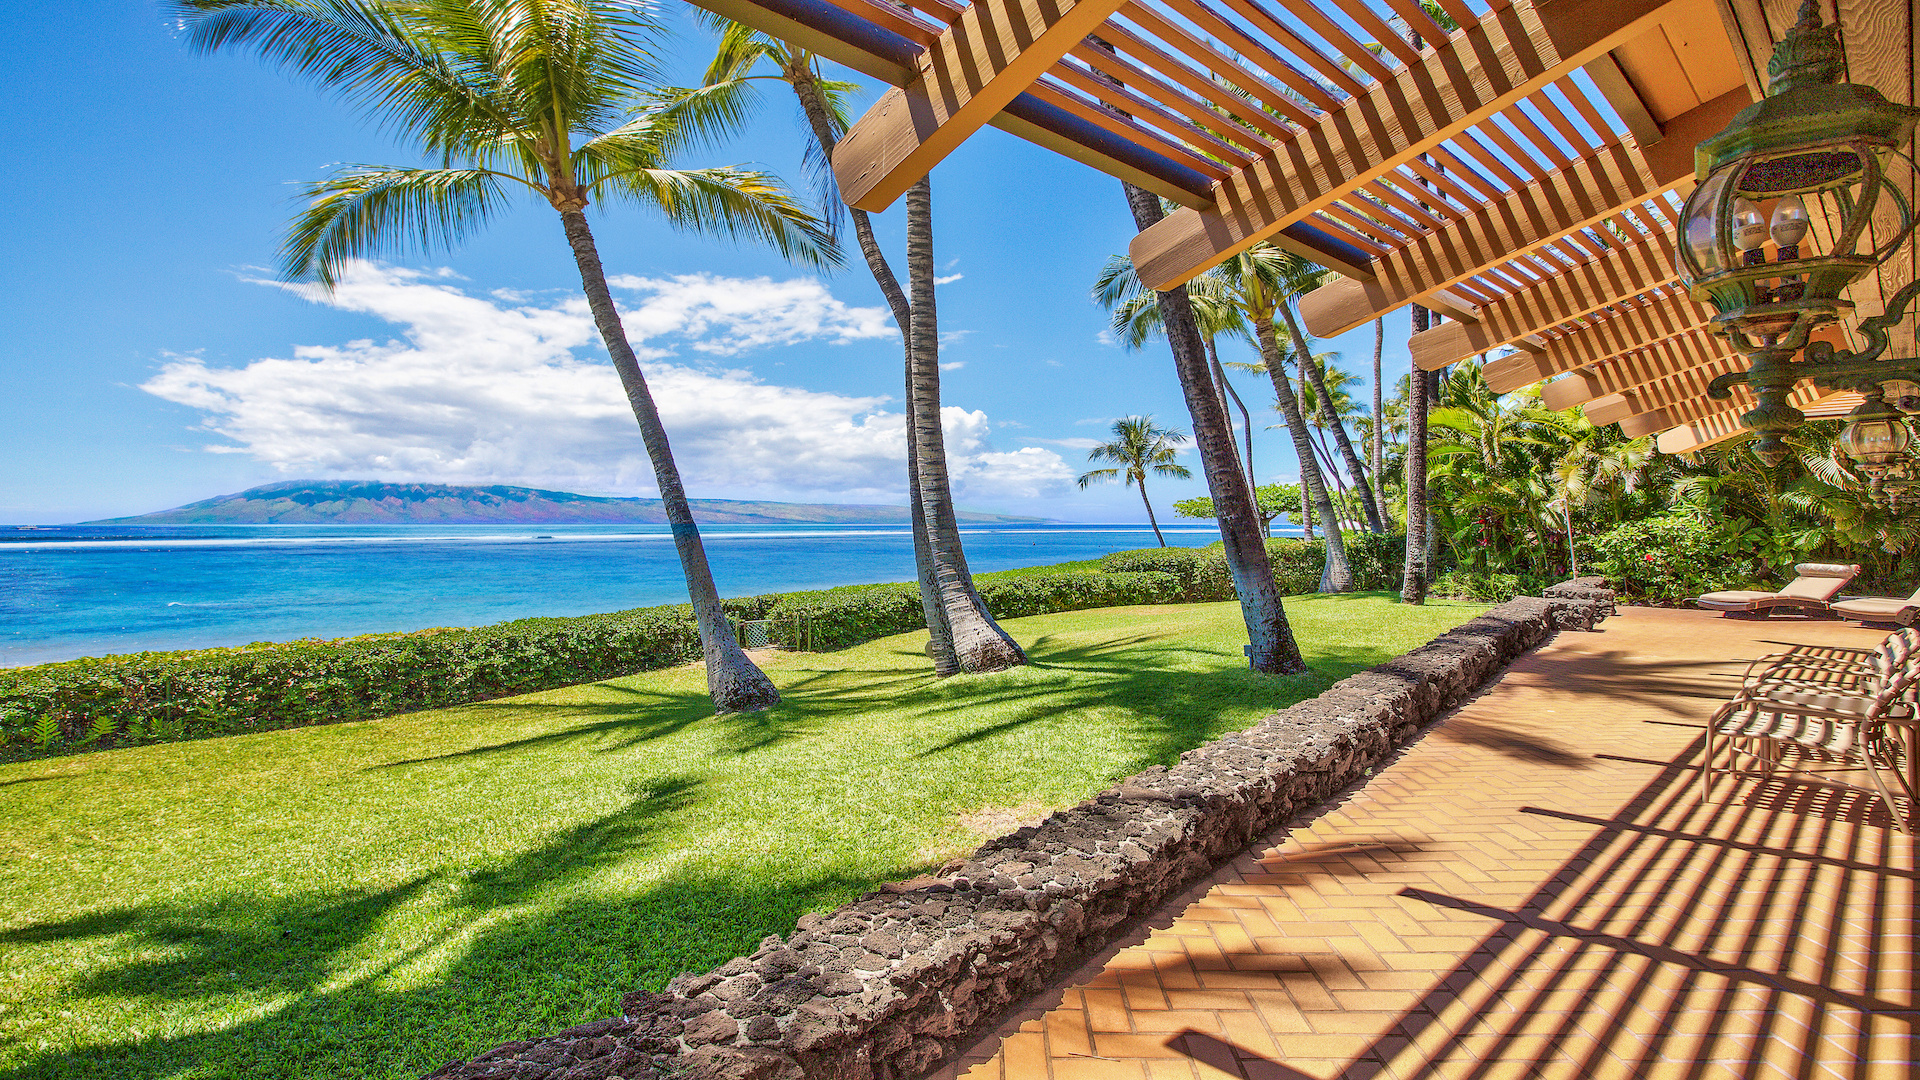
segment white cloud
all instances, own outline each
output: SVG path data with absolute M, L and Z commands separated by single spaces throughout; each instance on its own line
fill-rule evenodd
M 1107 425 L 1112 423 L 1113 418 L 1082 418 L 1074 421 L 1075 426 Z
M 333 294 L 295 290 L 317 303 L 375 316 L 395 326 L 395 339 L 294 347 L 291 357 L 258 359 L 240 367 L 216 367 L 195 356 L 170 356 L 143 390 L 206 413 L 202 429 L 229 440 L 205 450 L 252 455 L 286 475 L 335 475 L 464 482 L 505 482 L 653 494 L 652 471 L 618 378 L 603 356 L 584 299 L 574 295 L 531 304 L 467 294 L 431 273 L 364 264 L 350 268 Z M 832 345 L 897 336 L 882 309 L 845 306 L 816 279 L 734 279 L 699 274 L 660 278 L 616 277 L 624 319 L 690 490 L 701 496 L 896 500 L 904 481 L 904 419 L 885 396 L 853 396 L 764 383 L 749 373 L 673 361 L 677 348 L 722 357 L 773 346 Z M 986 414 L 951 406 L 942 410 L 957 496 L 1025 498 L 1060 492 L 1073 477 L 1059 455 L 1037 446 L 1002 452 L 991 445 Z
M 964 361 L 956 361 L 952 362 L 943 362 L 938 365 L 940 371 L 947 372 L 960 370 L 966 366 Z
M 964 274 L 957 273 L 946 276 L 936 276 L 933 281 L 937 286 L 949 284 L 964 279 Z
M 821 339 L 840 345 L 859 339 L 897 337 L 886 308 L 853 308 L 832 297 L 822 281 L 808 277 L 779 282 L 766 278 L 735 279 L 700 273 L 657 279 L 620 275 L 608 279 L 613 287 L 638 293 L 639 303 L 622 303 L 622 320 L 632 338 L 649 339 L 670 334 L 685 336 L 693 349 L 717 355 L 736 355 L 751 349 Z
M 1048 359 L 1044 361 L 1047 366 L 1060 367 L 1064 367 L 1064 364 L 1060 361 L 1053 359 Z
M 1103 329 L 1097 333 L 1096 340 L 1099 344 L 1109 347 L 1119 347 L 1119 341 L 1112 331 L 1108 329 Z
M 1076 450 L 1090 450 L 1102 444 L 1100 440 L 1089 438 L 1074 437 L 1061 439 L 1034 439 L 1034 441 Z
M 957 345 L 976 331 L 970 330 L 948 330 L 940 332 L 938 339 L 938 347 L 945 348 Z

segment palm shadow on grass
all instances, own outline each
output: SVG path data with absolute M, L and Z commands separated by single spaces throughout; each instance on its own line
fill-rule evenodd
M 231 892 L 194 903 L 148 903 L 0 932 L 0 948 L 76 944 L 110 948 L 113 959 L 96 965 L 59 992 L 60 1008 L 112 1008 L 114 1002 L 158 999 L 186 1005 L 239 998 L 266 1006 L 249 1019 L 184 1036 L 130 1035 L 79 1049 L 41 1052 L 0 1077 L 41 1080 L 281 1077 L 414 1077 L 501 1043 L 618 1013 L 618 996 L 639 985 L 657 989 L 679 971 L 705 969 L 751 949 L 767 933 L 784 932 L 807 910 L 844 901 L 873 883 L 867 877 L 831 866 L 802 865 L 792 877 L 759 883 L 714 876 L 675 877 L 627 892 L 570 888 L 652 846 L 669 818 L 700 800 L 700 782 L 671 777 L 648 782 L 624 807 L 559 832 L 504 863 L 463 874 L 415 876 L 381 889 L 274 897 Z M 428 941 L 371 965 L 354 963 L 379 928 L 408 904 L 436 902 L 456 917 Z M 428 980 L 392 978 L 400 969 L 451 944 L 452 958 Z
M 372 890 L 268 896 L 229 892 L 189 903 L 154 902 L 0 932 L 0 948 L 70 947 L 99 950 L 84 974 L 65 983 L 59 1007 L 107 1016 L 118 1002 L 163 999 L 202 1031 L 181 1035 L 122 1033 L 78 1052 L 14 1050 L 23 1063 L 0 1080 L 74 1080 L 103 1076 L 138 1080 L 218 1080 L 278 1076 L 410 1078 L 499 1044 L 617 1013 L 619 994 L 639 986 L 657 989 L 679 971 L 703 970 L 752 949 L 765 934 L 790 932 L 796 919 L 923 868 L 908 855 L 890 866 L 796 847 L 747 874 L 687 871 L 623 887 L 611 870 L 660 852 L 669 820 L 701 804 L 707 779 L 683 775 L 639 782 L 621 807 L 553 833 L 495 866 L 420 874 Z M 1116 775 L 1163 762 L 1259 715 L 1313 695 L 1337 679 L 1390 658 L 1391 649 L 1352 644 L 1312 651 L 1313 674 L 1284 680 L 1251 674 L 1216 648 L 1185 643 L 1177 632 L 1142 632 L 1090 643 L 1078 635 L 1045 636 L 1031 642 L 1032 670 L 941 680 L 901 666 L 812 671 L 776 665 L 784 701 L 765 713 L 715 718 L 704 694 L 602 683 L 584 704 L 500 700 L 470 706 L 485 728 L 505 710 L 537 711 L 555 730 L 386 765 L 454 768 L 554 747 L 599 754 L 646 744 L 711 721 L 723 752 L 760 755 L 884 708 L 932 720 L 927 742 L 882 767 L 913 770 L 966 768 L 970 754 L 1054 720 L 1063 745 L 1071 746 L 1077 724 L 1126 724 L 1128 741 Z M 442 914 L 423 943 L 368 959 L 385 924 L 424 905 Z M 194 1019 L 220 1013 L 220 1025 Z

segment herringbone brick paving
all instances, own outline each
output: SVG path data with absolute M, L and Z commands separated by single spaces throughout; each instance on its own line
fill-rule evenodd
M 1910 1078 L 1917 1076 L 1913 958 L 1915 847 L 1871 798 L 1780 781 L 1726 783 L 1703 803 L 1696 780 L 1702 721 L 1734 686 L 1746 660 L 1793 643 L 1873 645 L 1885 634 L 1844 623 L 1787 619 L 1753 623 L 1695 611 L 1625 609 L 1595 634 L 1565 633 L 1517 663 L 1496 685 L 1451 715 L 1365 786 L 1302 827 L 1274 833 L 1223 870 L 1200 899 L 1164 909 L 1146 937 L 1048 998 L 1048 1005 L 944 1072 L 971 1080 L 1270 1080 L 1463 1077 Z

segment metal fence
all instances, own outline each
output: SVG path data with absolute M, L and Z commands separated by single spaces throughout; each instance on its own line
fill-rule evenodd
M 735 621 L 734 626 L 737 640 L 743 648 L 765 648 L 772 644 L 770 628 L 770 620 L 751 620 L 749 621 Z

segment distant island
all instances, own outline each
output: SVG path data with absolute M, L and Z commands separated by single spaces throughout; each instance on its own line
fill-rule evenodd
M 264 485 L 154 513 L 82 523 L 100 525 L 332 524 L 660 524 L 667 520 L 659 499 L 603 497 L 521 487 L 298 480 Z M 704 524 L 907 524 L 908 508 L 882 505 L 848 505 L 693 499 L 695 520 Z M 1036 523 L 1042 519 L 960 511 L 960 522 L 978 524 Z

